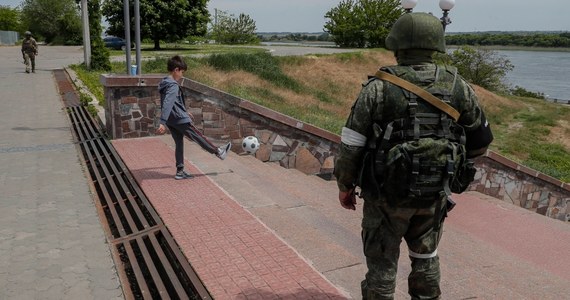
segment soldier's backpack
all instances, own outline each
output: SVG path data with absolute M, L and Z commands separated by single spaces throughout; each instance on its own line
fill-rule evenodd
M 389 201 L 398 201 L 394 205 L 401 207 L 428 207 L 436 200 L 446 195 L 463 192 L 473 179 L 475 172 L 472 161 L 468 160 L 466 156 L 464 129 L 456 122 L 460 114 L 449 104 L 452 96 L 453 84 L 451 89 L 439 88 L 434 85 L 426 90 L 387 72 L 396 74 L 407 67 L 382 68 L 375 76 L 394 85 L 388 88 L 401 89 L 407 100 L 407 116 L 382 124 L 374 124 L 374 137 L 369 140 L 358 184 L 366 195 L 374 198 L 383 193 Z

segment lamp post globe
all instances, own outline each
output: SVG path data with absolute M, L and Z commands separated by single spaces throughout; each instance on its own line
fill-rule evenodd
M 418 0 L 402 0 L 401 3 L 402 7 L 408 12 L 411 12 L 413 8 L 417 5 Z
M 440 8 L 444 11 L 448 11 L 452 9 L 455 5 L 455 0 L 440 0 L 439 4 Z

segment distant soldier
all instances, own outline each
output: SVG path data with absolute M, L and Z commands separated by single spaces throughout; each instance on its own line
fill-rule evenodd
M 25 65 L 26 65 L 26 73 L 30 73 L 30 61 L 31 63 L 31 71 L 35 74 L 35 56 L 38 55 L 38 47 L 36 41 L 32 36 L 31 31 L 25 31 L 25 38 L 22 43 L 22 47 L 21 49 Z

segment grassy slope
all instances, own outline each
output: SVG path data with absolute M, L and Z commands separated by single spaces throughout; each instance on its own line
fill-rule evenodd
M 390 52 L 379 50 L 367 50 L 358 52 L 321 56 L 262 58 L 261 62 L 253 61 L 245 64 L 260 64 L 235 70 L 223 70 L 212 67 L 213 63 L 206 58 L 186 58 L 190 69 L 185 73 L 187 77 L 315 125 L 335 133 L 339 133 L 363 82 L 381 66 L 395 64 L 395 60 Z M 570 106 L 548 103 L 544 101 L 526 98 L 502 97 L 474 85 L 475 90 L 492 126 L 496 138 L 490 148 L 514 160 L 564 181 L 570 182 Z M 143 62 L 143 72 L 148 73 L 165 73 L 165 60 Z M 242 48 L 217 49 L 213 52 L 236 53 L 260 53 Z M 116 63 L 114 72 L 122 73 L 122 64 Z M 176 54 L 193 54 L 193 51 L 185 51 L 177 50 Z M 99 83 L 94 81 L 94 86 L 89 89 L 102 89 L 95 86 Z M 169 52 L 156 55 L 169 56 L 173 53 Z M 233 59 L 243 62 L 239 55 Z M 273 70 L 267 75 L 267 69 Z
M 374 73 L 379 66 L 394 64 L 395 60 L 389 52 L 376 50 L 325 56 L 308 56 L 296 58 L 280 58 L 281 66 L 284 73 L 308 88 L 300 92 L 281 88 L 251 73 L 242 71 L 220 71 L 208 66 L 200 66 L 190 72 L 190 77 L 207 83 L 217 88 L 261 104 L 333 132 L 339 133 L 361 86 L 367 79 L 367 75 Z M 570 181 L 570 125 L 570 107 L 534 99 L 500 96 L 474 85 L 476 92 L 493 128 L 495 140 L 490 148 L 518 162 L 565 181 Z

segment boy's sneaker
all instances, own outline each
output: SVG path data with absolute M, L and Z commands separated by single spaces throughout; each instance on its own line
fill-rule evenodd
M 218 152 L 217 156 L 222 160 L 223 160 L 226 158 L 227 154 L 229 151 L 231 147 L 231 142 L 228 142 L 227 144 L 223 146 L 218 148 Z
M 177 180 L 185 179 L 189 179 L 194 177 L 193 175 L 183 170 L 178 172 L 177 172 L 174 178 Z

